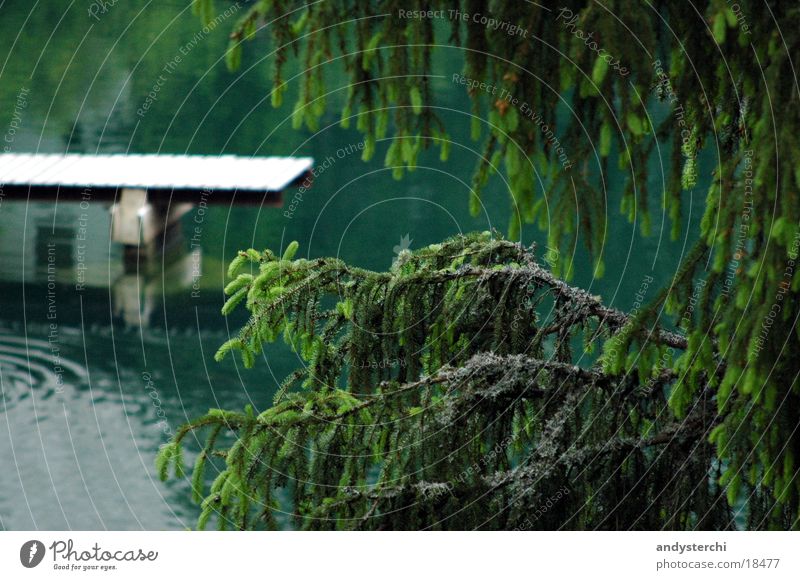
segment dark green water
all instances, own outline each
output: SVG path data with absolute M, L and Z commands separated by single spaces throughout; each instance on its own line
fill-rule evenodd
M 330 111 L 318 133 L 291 130 L 291 99 L 278 111 L 269 106 L 269 46 L 260 38 L 247 48 L 241 72 L 230 74 L 221 61 L 233 17 L 208 35 L 179 0 L 118 2 L 90 16 L 91 2 L 0 1 L 0 132 L 5 134 L 3 145 L 13 152 L 125 152 L 313 156 L 318 162 L 333 158 L 289 218 L 281 207 L 218 206 L 190 211 L 166 247 L 138 272 L 125 272 L 120 248 L 109 242 L 108 207 L 100 203 L 36 203 L 0 198 L 0 529 L 177 529 L 191 526 L 196 516 L 185 482 L 159 483 L 152 462 L 159 445 L 184 421 L 214 407 L 240 408 L 249 402 L 259 409 L 268 404 L 276 385 L 298 362 L 279 344 L 251 371 L 213 362 L 213 353 L 242 319 L 224 320 L 219 313 L 223 266 L 238 249 L 253 246 L 278 248 L 296 238 L 309 256 L 338 255 L 361 266 L 385 269 L 405 235 L 415 249 L 461 231 L 505 229 L 509 217 L 508 196 L 499 181 L 487 188 L 485 215 L 473 219 L 467 211 L 468 185 L 480 146 L 467 139 L 469 106 L 463 89 L 448 79 L 462 68 L 457 50 L 442 51 L 436 64 L 442 75 L 434 83 L 457 145 L 446 164 L 434 153 L 423 156 L 417 171 L 398 182 L 382 166 L 385 141 L 369 164 L 347 151 L 358 147 L 359 135 L 336 126 L 344 81 L 330 68 Z M 593 280 L 585 258 L 579 255 L 575 281 L 620 308 L 630 308 L 645 276 L 653 275 L 657 284 L 667 284 L 687 243 L 670 243 L 654 215 L 654 236 L 642 241 L 617 213 L 620 177 L 609 175 L 610 230 L 604 279 Z M 87 232 L 85 270 L 79 271 L 75 242 L 83 226 Z M 523 241 L 546 240 L 546 233 L 525 228 Z M 192 274 L 199 272 L 200 291 L 192 295 Z M 201 231 L 192 248 L 189 234 L 199 222 Z M 86 289 L 76 291 L 77 276 L 86 276 Z M 148 94 L 158 85 L 157 99 L 148 104 Z M 655 177 L 650 190 L 660 191 L 660 178 Z M 699 199 L 687 199 L 687 208 L 698 207 Z M 52 254 L 54 272 L 46 269 Z

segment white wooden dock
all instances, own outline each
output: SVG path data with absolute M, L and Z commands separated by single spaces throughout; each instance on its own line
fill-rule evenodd
M 202 191 L 277 193 L 290 186 L 311 169 L 313 161 L 310 157 L 243 157 L 230 155 L 214 156 L 171 155 L 151 154 L 146 155 L 30 154 L 20 154 L 0 153 L 0 182 L 8 194 L 9 187 L 38 188 L 80 188 L 117 189 L 128 188 L 165 191 L 174 190 L 192 192 L 199 196 Z
M 194 204 L 242 203 L 278 205 L 282 202 L 281 191 L 304 180 L 314 163 L 311 157 L 248 157 L 228 155 L 210 156 L 147 154 L 64 154 L 2 153 L 0 157 L 0 195 L 9 200 L 56 200 L 60 202 L 112 202 L 112 240 L 131 246 L 149 242 Z

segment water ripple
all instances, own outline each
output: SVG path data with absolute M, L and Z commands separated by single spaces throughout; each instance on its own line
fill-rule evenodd
M 85 369 L 80 365 L 65 358 L 62 348 L 59 344 L 37 339 L 27 339 L 0 330 L 0 391 L 3 401 L 1 412 L 12 408 L 18 403 L 28 398 L 35 392 L 38 397 L 45 399 L 64 392 L 66 385 L 82 384 L 87 377 Z

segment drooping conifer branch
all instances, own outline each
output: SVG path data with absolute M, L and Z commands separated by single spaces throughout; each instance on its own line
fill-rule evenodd
M 520 527 L 539 501 L 567 485 L 571 491 L 558 519 L 553 512 L 536 527 L 558 527 L 573 515 L 586 527 L 608 527 L 603 509 L 642 518 L 654 526 L 660 512 L 690 480 L 696 485 L 685 506 L 686 514 L 697 513 L 698 506 L 715 506 L 699 519 L 679 518 L 675 526 L 727 526 L 730 514 L 726 503 L 715 501 L 720 491 L 709 478 L 707 435 L 718 422 L 715 412 L 694 410 L 686 421 L 675 423 L 667 405 L 675 374 L 656 365 L 646 374 L 611 376 L 588 350 L 599 337 L 609 338 L 629 328 L 630 318 L 604 306 L 598 298 L 564 284 L 538 265 L 534 250 L 484 233 L 454 238 L 414 252 L 403 252 L 390 272 L 372 273 L 333 259 L 293 260 L 297 245 L 293 243 L 280 259 L 271 252 L 243 251 L 231 266 L 230 301 L 245 304 L 252 316 L 239 335 L 220 349 L 219 357 L 234 349 L 251 366 L 263 345 L 281 336 L 309 363 L 282 386 L 274 406 L 258 414 L 215 410 L 182 428 L 162 454 L 162 473 L 181 456 L 189 434 L 211 429 L 211 441 L 197 458 L 195 473 L 217 454 L 220 474 L 207 492 L 195 476 L 195 496 L 202 499 L 201 528 L 213 516 L 221 527 L 259 528 L 279 525 L 274 513 L 292 512 L 294 525 L 311 529 L 345 528 Z M 649 345 L 661 352 L 684 343 L 681 336 L 653 329 Z M 680 467 L 687 476 L 665 493 L 661 477 Z M 627 488 L 638 490 L 621 502 L 619 492 Z

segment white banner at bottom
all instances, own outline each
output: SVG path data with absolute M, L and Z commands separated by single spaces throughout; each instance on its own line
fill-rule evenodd
M 578 575 L 624 578 L 800 578 L 800 535 L 790 532 L 466 532 L 394 532 L 372 533 L 346 532 L 316 533 L 274 532 L 0 532 L 0 578 L 145 578 L 151 575 L 200 578 L 320 578 L 336 580 L 434 578 L 478 579 Z

